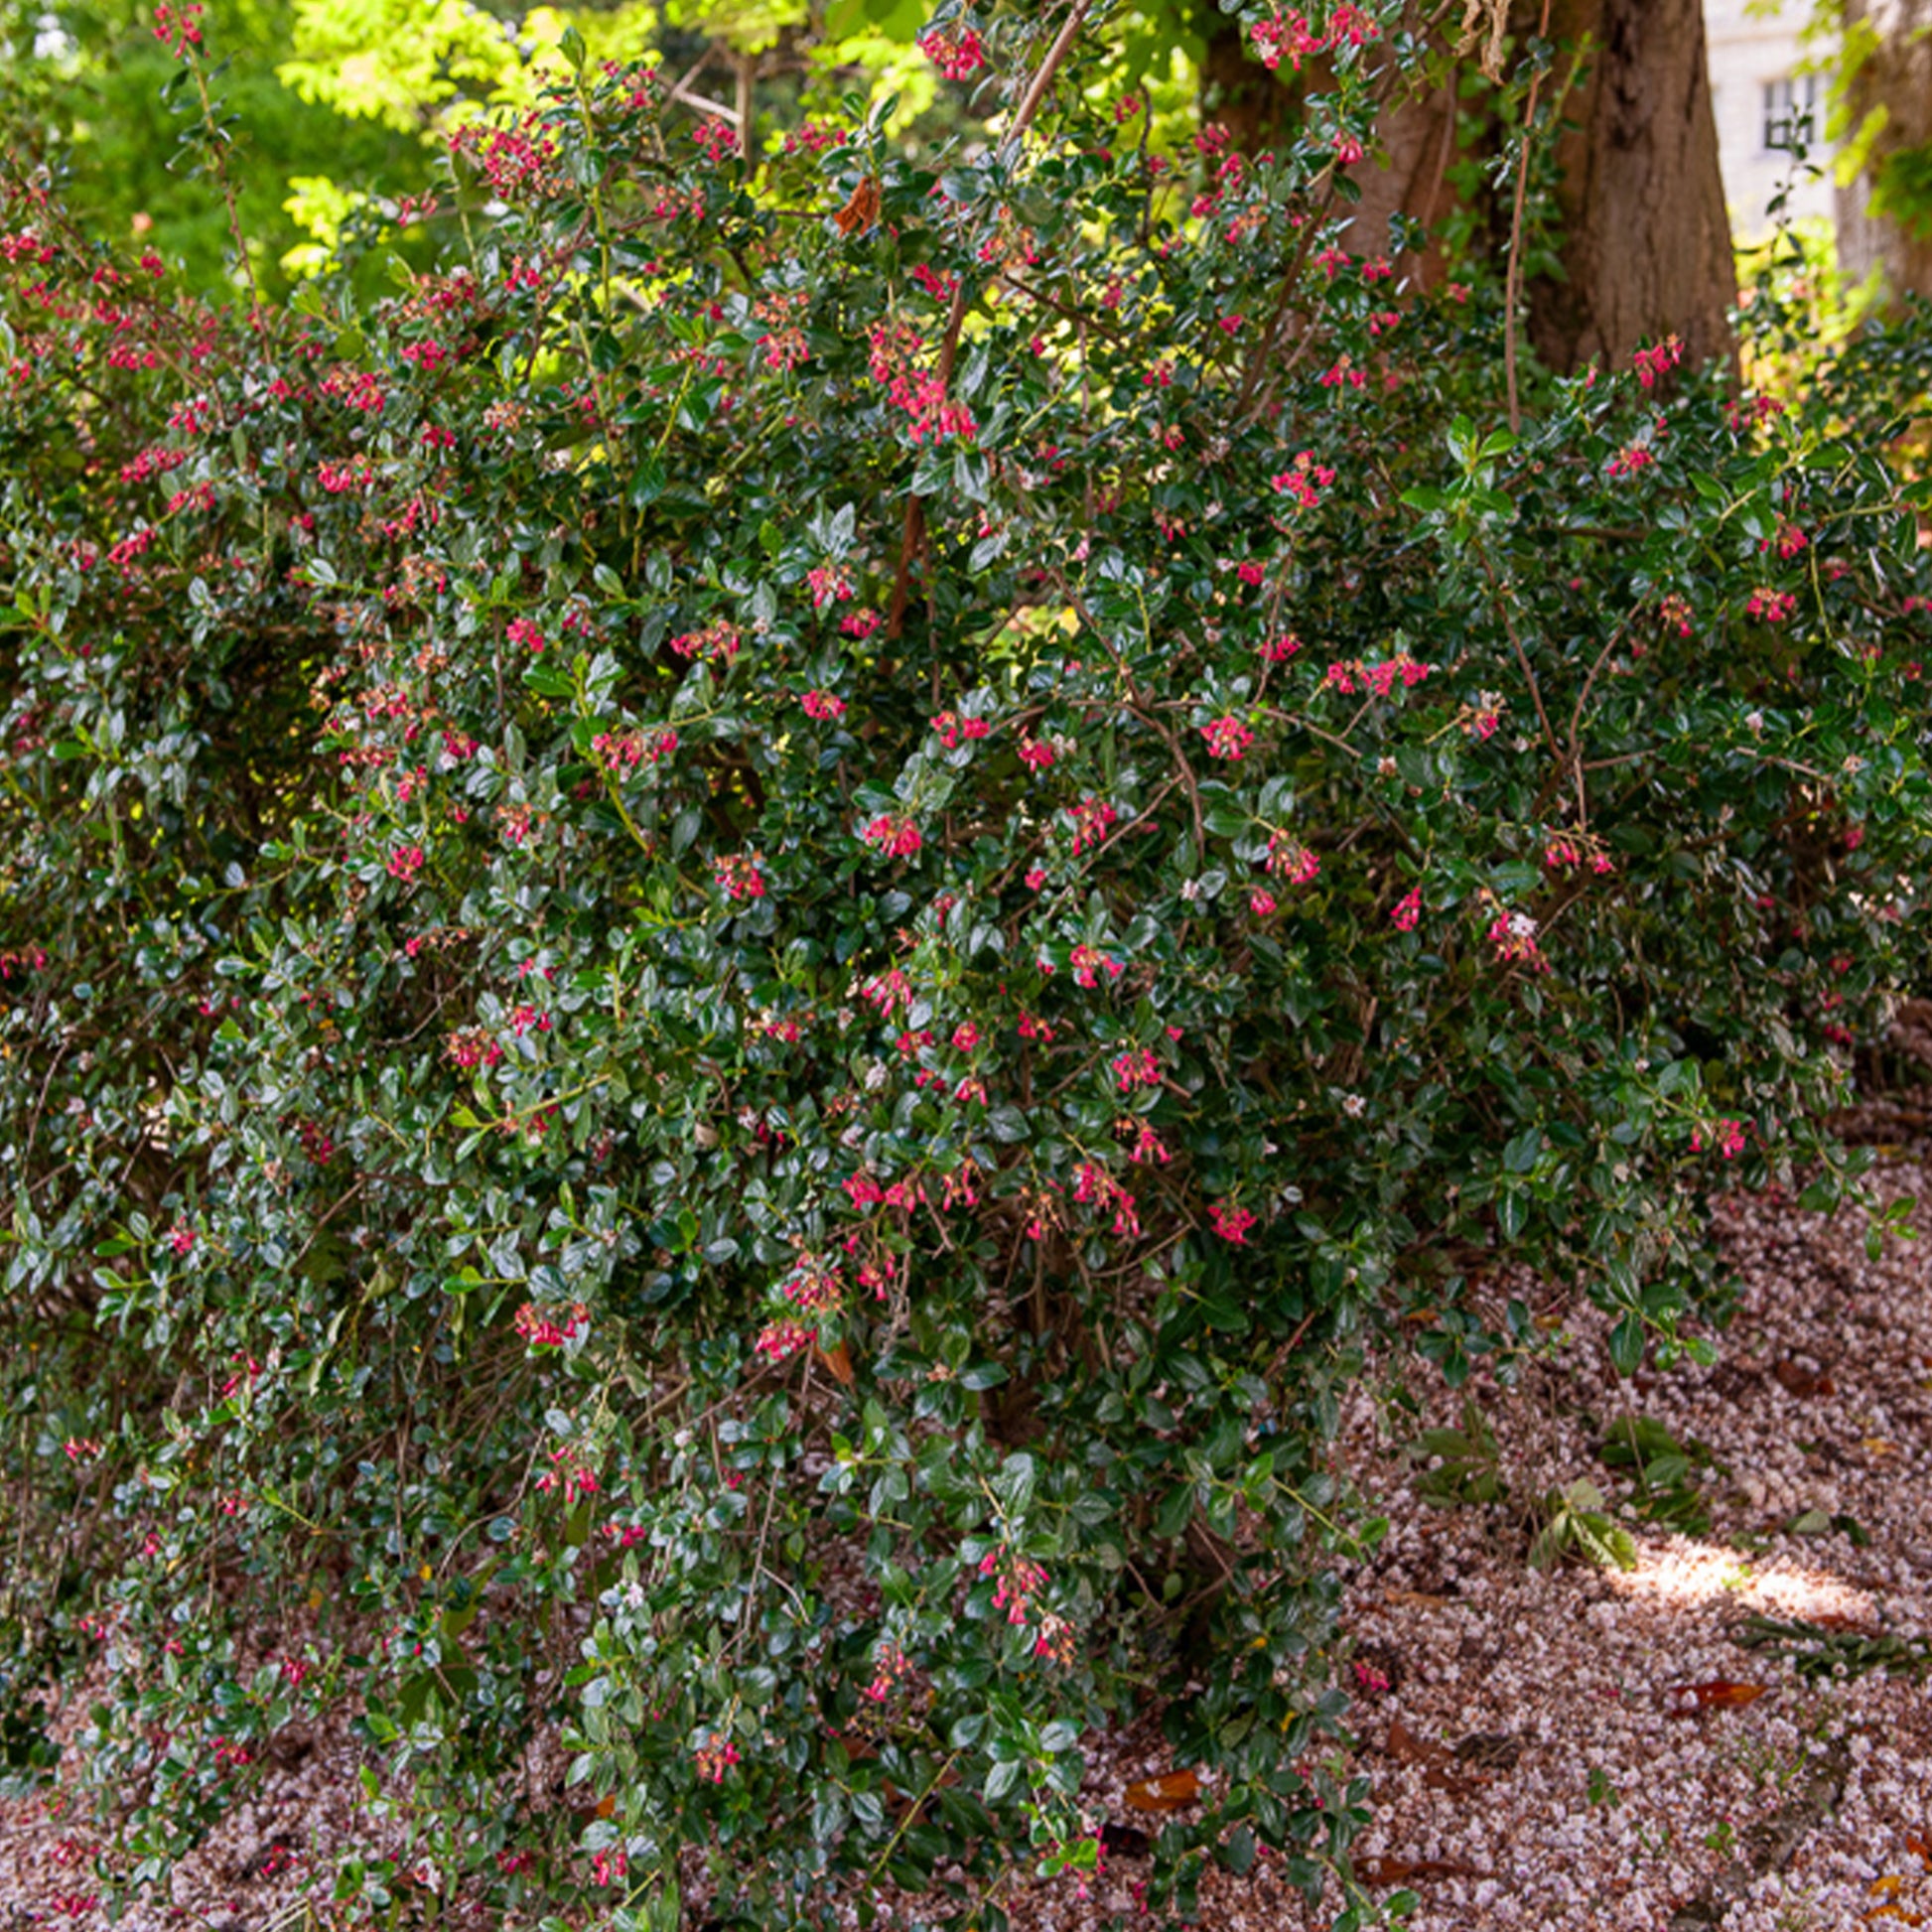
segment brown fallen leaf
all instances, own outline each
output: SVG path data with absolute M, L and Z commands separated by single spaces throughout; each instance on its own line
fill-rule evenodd
M 1385 1746 L 1386 1754 L 1407 1762 L 1430 1764 L 1440 1764 L 1446 1761 L 1449 1754 L 1440 1746 L 1417 1739 L 1397 1717 L 1391 1720 Z
M 1809 1620 L 1821 1628 L 1839 1632 L 1869 1636 L 1875 1636 L 1881 1634 L 1877 1627 L 1867 1620 L 1848 1613 L 1828 1610 L 1814 1612 Z
M 1701 1684 L 1669 1687 L 1665 1694 L 1668 1716 L 1691 1717 L 1711 1709 L 1734 1709 L 1746 1706 L 1765 1694 L 1765 1686 L 1720 1679 Z
M 841 1340 L 830 1350 L 820 1347 L 815 1347 L 816 1358 L 823 1363 L 843 1386 L 851 1387 L 857 1378 L 847 1345 Z
M 1915 1831 L 1908 1831 L 1905 1835 L 1905 1847 L 1926 1865 L 1928 1869 L 1932 1869 L 1932 1843 L 1926 1836 Z
M 1355 1861 L 1355 1873 L 1362 1882 L 1374 1885 L 1390 1885 L 1405 1884 L 1414 1879 L 1454 1876 L 1478 1877 L 1484 1875 L 1474 1867 L 1456 1862 L 1438 1860 L 1411 1861 L 1394 1858 L 1370 1858 Z
M 1126 1788 L 1125 1801 L 1130 1808 L 1145 1812 L 1161 1812 L 1179 1809 L 1194 1802 L 1200 1794 L 1200 1783 L 1197 1773 L 1190 1767 L 1132 1783 Z
M 1775 1364 L 1772 1371 L 1775 1378 L 1787 1392 L 1800 1399 L 1834 1396 L 1837 1392 L 1834 1380 L 1828 1373 L 1809 1371 L 1793 1360 L 1785 1359 Z
M 1893 1918 L 1908 1926 L 1921 1926 L 1926 1922 L 1923 1914 L 1908 1911 L 1898 1902 L 1888 1902 L 1872 1908 L 1863 1915 L 1864 1921 L 1868 1922 L 1884 1918 Z
M 1385 1601 L 1392 1605 L 1404 1605 L 1429 1608 L 1440 1607 L 1449 1604 L 1453 1599 L 1447 1595 L 1402 1588 L 1392 1588 L 1384 1591 Z
M 848 238 L 873 226 L 878 220 L 882 205 L 881 187 L 878 178 L 868 175 L 859 182 L 845 206 L 834 217 L 841 234 Z

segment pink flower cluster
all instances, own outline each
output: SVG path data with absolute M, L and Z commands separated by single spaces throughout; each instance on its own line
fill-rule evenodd
M 1552 838 L 1545 849 L 1544 864 L 1553 871 L 1580 867 L 1587 864 L 1591 872 L 1599 876 L 1607 876 L 1615 872 L 1614 862 L 1602 851 L 1587 852 L 1569 838 L 1558 836 Z
M 1637 348 L 1633 353 L 1632 361 L 1640 383 L 1645 390 L 1652 390 L 1663 373 L 1681 362 L 1684 352 L 1684 344 L 1673 334 L 1654 346 Z
M 1111 1061 L 1119 1090 L 1126 1092 L 1145 1086 L 1155 1086 L 1160 1083 L 1161 1073 L 1158 1058 L 1150 1048 L 1126 1048 Z
M 1496 962 L 1500 964 L 1521 963 L 1540 973 L 1552 970 L 1536 939 L 1536 921 L 1527 914 L 1500 914 L 1492 921 L 1487 934 Z
M 802 708 L 809 717 L 822 722 L 835 722 L 843 718 L 847 709 L 846 700 L 817 688 L 802 695 L 800 701 Z
M 519 1309 L 514 1318 L 514 1328 L 531 1347 L 561 1348 L 589 1326 L 590 1311 L 586 1304 L 577 1301 L 566 1308 L 558 1305 L 546 1306 L 527 1300 Z
M 722 855 L 714 860 L 714 874 L 717 885 L 731 900 L 738 901 L 760 898 L 765 896 L 766 883 L 759 870 L 757 855 Z
M 828 565 L 814 568 L 806 574 L 814 611 L 821 611 L 829 604 L 850 599 L 854 593 L 854 584 L 842 568 Z
M 1266 863 L 1266 871 L 1292 885 L 1305 885 L 1312 882 L 1319 873 L 1319 858 L 1311 848 L 1284 832 L 1275 832 L 1270 835 Z
M 1117 820 L 1118 815 L 1113 805 L 1088 794 L 1067 810 L 1074 827 L 1072 850 L 1076 856 L 1084 850 L 1098 846 L 1108 830 Z
M 1414 888 L 1393 907 L 1390 914 L 1391 922 L 1400 930 L 1407 932 L 1414 931 L 1420 921 L 1422 910 L 1422 897 L 1419 888 Z
M 1712 1143 L 1725 1161 L 1735 1160 L 1746 1147 L 1746 1127 L 1742 1120 L 1720 1116 L 1712 1130 Z M 1691 1145 L 1694 1152 L 1703 1152 L 1706 1148 L 1705 1130 L 1701 1127 L 1693 1131 Z
M 688 659 L 703 658 L 720 663 L 729 663 L 741 648 L 741 638 L 736 629 L 724 619 L 716 619 L 697 631 L 673 637 L 669 646 L 675 653 Z
M 922 837 L 916 825 L 908 815 L 880 814 L 864 828 L 862 835 L 865 842 L 884 855 L 896 858 L 905 858 L 914 855 L 921 849 Z
M 919 37 L 919 48 L 947 79 L 962 80 L 969 78 L 985 65 L 983 46 L 977 34 L 970 29 L 963 28 L 953 31 L 933 31 Z
M 1093 1163 L 1083 1163 L 1075 1171 L 1075 1198 L 1077 1202 L 1113 1209 L 1112 1233 L 1117 1237 L 1138 1238 L 1143 1232 L 1136 1199 L 1110 1173 Z
M 1797 608 L 1796 594 L 1782 593 L 1761 587 L 1752 591 L 1746 603 L 1747 615 L 1762 621 L 1776 623 L 1788 620 Z
M 1214 1233 L 1232 1245 L 1248 1245 L 1248 1232 L 1256 1225 L 1257 1217 L 1253 1212 L 1233 1202 L 1224 1200 L 1212 1203 L 1209 1211 Z
M 1349 3 L 1334 7 L 1323 27 L 1318 30 L 1304 11 L 1276 6 L 1269 17 L 1252 25 L 1250 35 L 1257 59 L 1272 72 L 1286 60 L 1295 71 L 1300 72 L 1303 62 L 1345 43 L 1356 48 L 1379 37 L 1379 28 L 1368 14 Z
M 968 717 L 963 718 L 948 709 L 936 715 L 929 721 L 931 730 L 939 736 L 942 744 L 947 749 L 954 749 L 964 740 L 981 740 L 989 736 L 992 728 L 990 722 L 984 718 Z
M 1082 943 L 1071 949 L 1070 962 L 1076 984 L 1085 989 L 1092 989 L 1098 984 L 1098 975 L 1103 969 L 1111 979 L 1118 979 L 1124 971 L 1124 963 L 1088 944 Z
M 1255 738 L 1253 732 L 1232 715 L 1225 715 L 1199 728 L 1210 756 L 1223 759 L 1240 760 Z
M 976 422 L 967 406 L 948 401 L 944 384 L 936 375 L 920 369 L 915 358 L 925 352 L 925 340 L 909 325 L 898 323 L 877 325 L 871 333 L 870 371 L 874 380 L 886 388 L 889 401 L 908 417 L 910 440 L 917 446 L 928 437 L 970 440 L 978 434 Z

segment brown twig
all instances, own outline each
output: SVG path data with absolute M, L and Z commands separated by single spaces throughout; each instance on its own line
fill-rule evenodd
M 1505 289 L 1505 372 L 1508 418 L 1512 435 L 1520 433 L 1521 421 L 1518 390 L 1516 307 L 1520 280 L 1520 247 L 1526 200 L 1529 159 L 1533 146 L 1537 98 L 1542 75 L 1540 71 L 1532 75 L 1526 105 L 1514 196 Z M 1537 38 L 1547 39 L 1551 0 L 1544 0 Z

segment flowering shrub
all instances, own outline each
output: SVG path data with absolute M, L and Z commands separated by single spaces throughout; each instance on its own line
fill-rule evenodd
M 1330 61 L 1334 83 L 1289 152 L 1160 157 L 1123 141 L 1079 35 L 1014 8 L 927 37 L 945 74 L 1008 89 L 1009 137 L 934 174 L 900 160 L 869 121 L 746 166 L 641 71 L 585 69 L 526 119 L 458 142 L 442 267 L 365 301 L 386 229 L 370 204 L 337 267 L 285 311 L 213 314 L 75 230 L 41 186 L 9 184 L 4 536 L 11 579 L 0 956 L 0 1113 L 10 1172 L 7 1501 L 56 1554 L 15 1595 L 16 1682 L 109 1651 L 89 1760 L 125 1818 L 103 1884 L 149 1883 L 242 1792 L 280 1725 L 347 1706 L 403 1855 L 347 1864 L 338 1895 L 388 1912 L 407 1871 L 476 1923 L 527 1923 L 580 1892 L 620 1925 L 669 1928 L 694 1890 L 756 1925 L 826 1923 L 835 1898 L 1041 1857 L 1077 1873 L 1083 1729 L 1151 1703 L 1209 1802 L 1161 1834 L 1153 1895 L 1186 1902 L 1208 1857 L 1244 1868 L 1268 1845 L 1311 1891 L 1344 1864 L 1364 1794 L 1333 1788 L 1319 1746 L 1343 1719 L 1320 1552 L 1358 1533 L 1325 1442 L 1365 1324 L 1396 1319 L 1450 1376 L 1532 1345 L 1526 1311 L 1482 1286 L 1516 1261 L 1614 1311 L 1617 1366 L 1677 1356 L 1713 1285 L 1699 1230 L 1716 1189 L 1793 1177 L 1834 1200 L 1852 1172 L 1816 1128 L 1856 1039 L 1922 945 L 1924 562 L 1884 460 L 1798 394 L 1774 414 L 1666 353 L 1546 385 L 1520 439 L 1503 433 L 1482 304 L 1417 298 L 1347 251 L 1335 187 L 1374 134 L 1364 58 L 1394 16 L 1253 16 L 1264 59 Z M 308 1600 L 299 1658 L 248 1649 L 261 1605 Z M 532 1788 L 532 1744 L 561 1727 L 565 1789 Z

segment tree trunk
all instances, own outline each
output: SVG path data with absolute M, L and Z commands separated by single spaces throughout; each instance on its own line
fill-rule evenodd
M 1548 35 L 1567 49 L 1587 35 L 1598 52 L 1563 108 L 1564 132 L 1555 156 L 1563 232 L 1557 248 L 1567 279 L 1541 278 L 1527 284 L 1530 341 L 1545 364 L 1566 372 L 1598 355 L 1622 361 L 1641 341 L 1678 334 L 1695 360 L 1731 353 L 1726 312 L 1737 292 L 1707 69 L 1701 0 L 1552 0 Z M 1452 193 L 1445 174 L 1454 157 L 1457 103 L 1451 86 L 1392 106 L 1383 124 L 1380 154 L 1352 171 L 1362 190 L 1346 245 L 1358 255 L 1388 253 L 1389 216 L 1397 210 L 1433 226 L 1449 210 Z M 1238 144 L 1251 153 L 1281 139 L 1297 112 L 1295 89 L 1248 58 L 1238 29 L 1204 22 L 1206 112 L 1227 123 Z M 1483 225 L 1507 238 L 1511 187 L 1506 184 Z M 1400 266 L 1427 287 L 1442 267 L 1433 250 Z M 1518 42 L 1537 25 L 1541 4 L 1516 0 Z M 1544 92 L 1570 74 L 1569 57 L 1562 52 Z M 1931 10 L 1932 0 L 1901 0 Z
M 1567 372 L 1597 356 L 1622 362 L 1643 339 L 1678 334 L 1695 361 L 1732 352 L 1726 314 L 1737 295 L 1708 73 L 1701 0 L 1556 0 L 1550 15 L 1551 38 L 1572 46 L 1587 34 L 1597 50 L 1590 69 L 1564 107 L 1568 130 L 1556 147 L 1564 229 L 1559 251 L 1567 279 L 1534 281 L 1528 287 L 1531 341 L 1544 363 Z
M 1868 116 L 1880 109 L 1885 116 L 1861 175 L 1836 193 L 1839 264 L 1851 282 L 1862 282 L 1874 268 L 1880 271 L 1892 299 L 1911 292 L 1932 296 L 1932 207 L 1926 205 L 1925 184 L 1908 176 L 1905 164 L 1932 146 L 1932 0 L 1845 0 L 1845 26 L 1848 37 L 1868 22 L 1878 36 L 1875 47 L 1851 77 L 1846 98 L 1848 131 L 1855 137 Z

